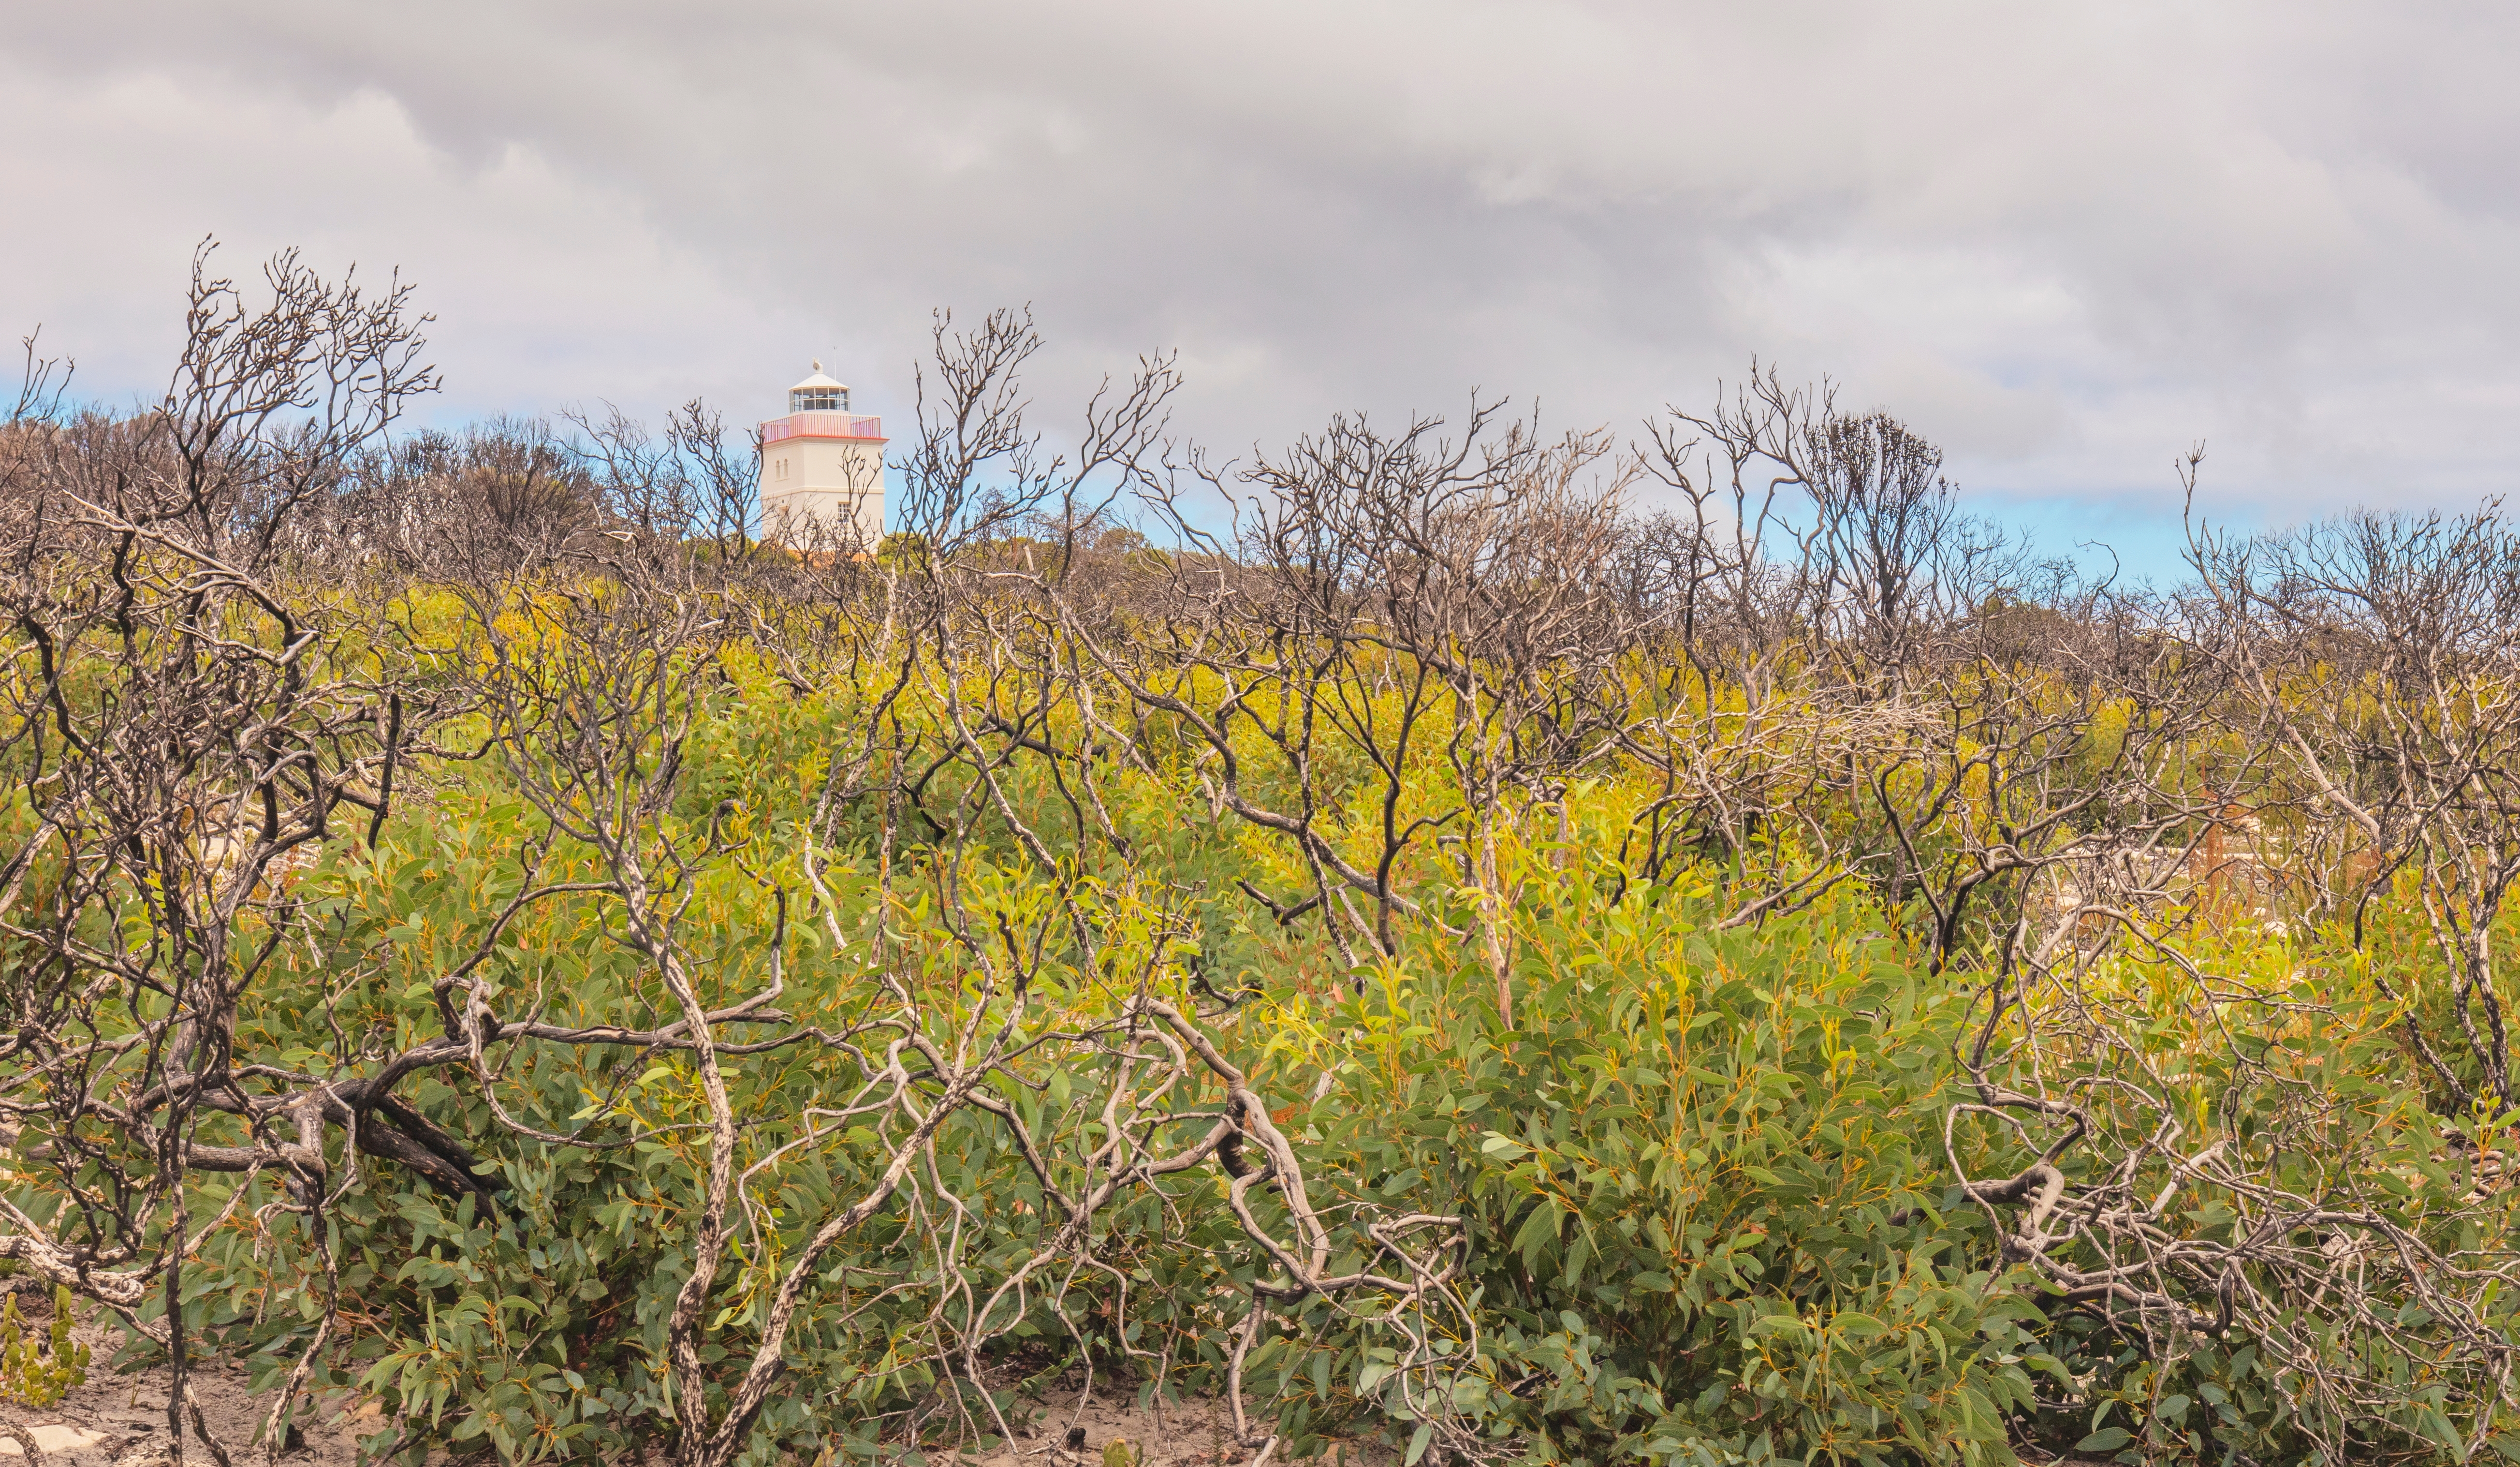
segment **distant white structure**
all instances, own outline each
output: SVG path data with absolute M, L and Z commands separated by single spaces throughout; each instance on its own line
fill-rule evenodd
M 788 416 L 761 422 L 760 501 L 766 538 L 804 548 L 852 546 L 870 551 L 882 539 L 884 499 L 882 469 L 884 438 L 879 418 L 849 412 L 849 387 L 824 375 L 820 361 L 814 361 L 812 374 L 789 388 Z

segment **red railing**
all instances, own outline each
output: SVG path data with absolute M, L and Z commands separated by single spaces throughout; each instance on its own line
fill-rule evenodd
M 766 422 L 760 425 L 764 444 L 799 437 L 883 440 L 880 417 L 831 411 L 808 411 Z

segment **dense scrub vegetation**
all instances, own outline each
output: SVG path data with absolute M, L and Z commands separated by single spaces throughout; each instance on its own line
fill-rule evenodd
M 1961 514 L 1934 451 L 1896 422 L 1760 377 L 1704 416 L 1547 443 L 1492 413 L 1389 430 L 1345 419 L 1278 457 L 1221 469 L 1164 439 L 1165 361 L 1105 391 L 1058 455 L 1024 424 L 1025 321 L 940 328 L 883 546 L 760 544 L 746 454 L 697 405 L 652 438 L 623 420 L 386 436 L 403 397 L 431 385 L 402 294 L 366 298 L 279 260 L 266 306 L 201 273 L 186 354 L 162 404 L 129 416 L 65 411 L 41 363 L 0 444 L 9 665 L 0 724 L 0 984 L 6 987 L 0 1283 L 74 1294 L 177 1372 L 169 1427 L 217 1459 L 277 1454 L 309 1387 L 358 1385 L 386 1407 L 378 1453 L 440 1444 L 521 1461 L 660 1449 L 689 1464 L 982 1451 L 1016 1435 L 1049 1381 L 1222 1398 L 1256 1459 L 1381 1433 L 1418 1460 L 1992 1462 L 2068 1450 L 2134 1461 L 2446 1461 L 2520 1450 L 2513 1384 L 2504 899 L 2520 855 L 2512 793 L 2520 541 L 2493 511 L 2452 522 L 2365 516 L 2261 540 L 2193 529 L 2193 581 L 2169 595 L 2079 582 Z M 184 1403 L 187 1362 L 214 1350 L 249 1358 L 276 1393 L 258 1443 L 218 1443 Z

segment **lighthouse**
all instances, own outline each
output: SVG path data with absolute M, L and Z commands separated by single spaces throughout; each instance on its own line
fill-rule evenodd
M 883 537 L 883 437 L 879 418 L 851 413 L 849 387 L 823 374 L 821 361 L 814 361 L 812 374 L 789 388 L 788 415 L 761 423 L 760 500 L 765 538 L 807 549 L 872 550 Z

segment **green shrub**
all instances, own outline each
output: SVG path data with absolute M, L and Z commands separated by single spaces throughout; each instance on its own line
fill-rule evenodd
M 1660 890 L 1609 906 L 1577 875 L 1525 912 L 1515 1030 L 1503 1029 L 1476 977 L 1388 967 L 1368 999 L 1289 1027 L 1336 1078 L 1306 1131 L 1326 1160 L 1350 1157 L 1359 1194 L 1467 1217 L 1472 1240 L 1464 1291 L 1477 1302 L 1485 1365 L 1460 1392 L 1490 1436 L 1521 1438 L 1540 1460 L 1765 1460 L 2010 1462 L 2005 1417 L 2030 1407 L 2034 1373 L 2059 1370 L 2039 1342 L 2043 1316 L 2019 1282 L 1990 1270 L 1974 1218 L 1947 1216 L 1940 1129 L 1963 994 L 1931 977 L 1854 896 L 1730 933 L 1704 930 L 1703 889 Z M 1371 1332 L 1325 1328 L 1319 1347 L 1286 1346 L 1281 1380 L 1305 1409 L 1335 1411 L 1335 1392 L 1305 1388 L 1325 1375 L 1406 1415 L 1391 1386 L 1375 1392 Z
M 1437 1414 L 1541 1461 L 1592 1464 L 1793 1460 L 2004 1464 L 2016 1440 L 2169 1460 L 2301 1459 L 2287 1383 L 2241 1338 L 2161 1355 L 2056 1303 L 2000 1258 L 1986 1220 L 1955 1190 L 1943 1135 L 1975 977 L 1941 974 L 1858 888 L 1727 932 L 1709 876 L 1630 890 L 1606 859 L 1514 851 L 1508 942 L 1516 1022 L 1501 1022 L 1482 944 L 1417 922 L 1354 996 L 1322 1001 L 1336 964 L 1313 918 L 1282 924 L 1230 894 L 1245 874 L 1274 891 L 1298 885 L 1263 846 L 1183 813 L 1177 791 L 1115 775 L 1102 797 L 1133 846 L 1131 866 L 1082 850 L 1077 899 L 1126 927 L 1141 886 L 1199 922 L 1162 982 L 1255 998 L 1214 1020 L 1218 1041 L 1280 1106 L 1326 1217 L 1458 1214 L 1468 1230 L 1454 1317 L 1393 1319 L 1316 1298 L 1283 1309 L 1247 1363 L 1252 1406 L 1282 1424 L 1290 1455 L 1395 1421 L 1412 1463 L 1432 1447 Z M 348 1326 L 320 1379 L 369 1389 L 433 1438 L 521 1460 L 615 1453 L 667 1433 L 662 1321 L 686 1273 L 698 1155 L 689 1067 L 652 1054 L 543 1051 L 502 1072 L 504 1102 L 527 1125 L 636 1144 L 591 1150 L 547 1146 L 503 1132 L 466 1070 L 411 1080 L 402 1097 L 493 1160 L 496 1215 L 375 1163 L 330 1213 Z M 838 1247 L 787 1350 L 790 1385 L 760 1421 L 751 1459 L 826 1450 L 866 1460 L 950 1444 L 920 1433 L 971 1391 L 946 1357 L 970 1310 L 1043 1244 L 1043 1192 L 996 1121 L 965 1113 L 936 1136 L 936 1179 L 987 1225 L 959 1232 L 953 1281 L 892 1212 Z M 244 1037 L 296 1066 L 357 1065 L 339 1037 L 400 1048 L 438 1030 L 428 980 L 473 949 L 547 831 L 496 787 L 442 793 L 428 820 L 307 874 L 303 895 L 324 941 L 280 952 Z M 1093 1257 L 1058 1309 L 1031 1299 L 983 1360 L 1002 1405 L 1081 1359 L 1185 1393 L 1217 1389 L 1239 1302 L 1265 1267 L 1226 1212 L 1220 1176 L 1206 1167 L 1146 1185 L 1102 1216 Z M 2277 1074 L 2259 1033 L 2221 1052 L 2196 1048 L 2237 1010 L 2182 1029 L 2170 1012 L 2141 1035 L 2223 1094 L 2262 1081 L 2338 1105 L 2338 1174 L 2385 1179 L 2424 1169 L 2436 1128 L 2412 1087 L 2391 1084 L 2392 1008 L 2349 993 L 2330 1021 L 2288 1020 Z M 191 1325 L 279 1378 L 323 1313 L 326 1282 L 302 1219 L 265 1210 L 281 1183 L 267 1175 L 185 1278 Z M 653 997 L 590 900 L 553 900 L 505 932 L 489 971 L 502 992 L 554 1023 L 649 1023 Z M 815 792 L 816 703 L 770 701 L 691 740 L 685 816 L 760 811 L 764 869 L 792 855 L 788 820 Z M 767 1275 L 882 1153 L 853 1141 L 812 1151 L 780 1175 L 710 1309 L 716 1352 L 750 1350 Z M 758 1155 L 794 1135 L 792 1117 L 867 1081 L 847 1054 L 804 1046 L 745 1060 L 731 1080 Z M 694 876 L 694 945 L 732 995 L 757 979 L 771 919 L 761 885 L 728 866 Z M 1045 1064 L 1004 1094 L 1071 1165 L 1090 1145 L 1111 1071 Z M 865 968 L 803 922 L 788 956 L 793 1011 L 835 1028 L 866 1016 Z M 959 961 L 933 909 L 910 902 L 885 919 L 923 992 L 951 994 Z M 1039 998 L 1054 1028 L 1112 1011 L 1103 967 L 1073 954 Z M 965 871 L 974 902 L 1041 906 L 1049 888 L 1009 845 L 1006 863 Z M 1414 889 L 1432 918 L 1467 932 L 1481 911 L 1431 858 Z M 831 868 L 845 929 L 872 930 L 876 885 L 866 854 Z M 2008 1177 L 2027 1160 L 1963 1127 L 1957 1134 L 1970 1176 Z M 1010 779 L 1014 795 L 1061 818 L 1054 789 Z M 2204 1104 L 2199 1123 L 2243 1125 L 2228 1099 Z M 207 1178 L 196 1210 L 217 1212 L 233 1183 Z M 2204 1201 L 2179 1227 L 2229 1226 Z M 543 880 L 573 876 L 566 851 L 546 859 Z M 1413 1329 L 1428 1344 L 1413 1364 L 1394 1346 Z

